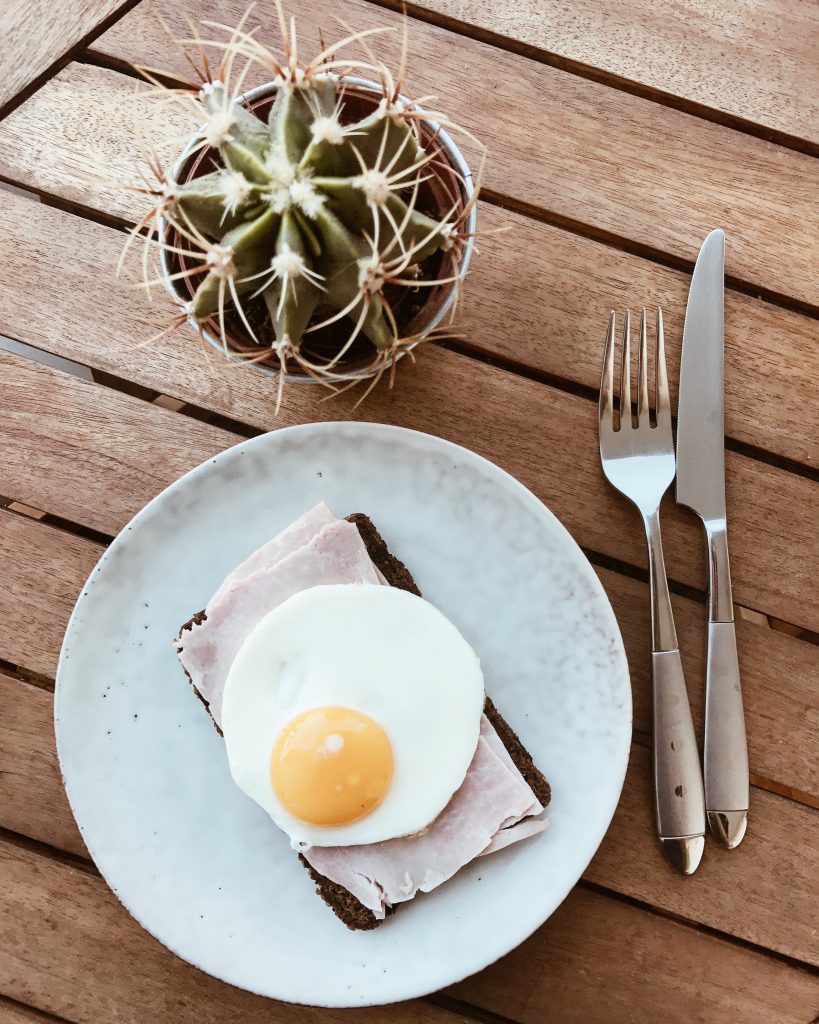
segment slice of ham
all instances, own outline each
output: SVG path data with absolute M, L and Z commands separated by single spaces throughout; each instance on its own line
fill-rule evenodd
M 521 773 L 517 767 L 502 740 L 488 718 L 484 715 L 481 720 L 480 733 L 509 771 L 525 782 Z M 532 797 L 532 803 L 524 814 L 516 816 L 512 813 L 501 823 L 500 829 L 507 830 L 523 818 L 540 814 L 544 809 L 529 786 L 526 784 Z M 507 841 L 501 845 L 508 845 L 516 840 L 507 837 Z M 518 838 L 525 838 L 522 833 Z M 498 849 L 503 847 L 498 845 Z
M 506 827 L 497 832 L 490 843 L 478 856 L 482 857 L 505 848 L 514 843 L 545 831 L 549 824 L 548 819 L 536 817 L 528 817 L 511 826 Z
M 236 582 L 249 576 L 261 569 L 269 569 L 310 541 L 324 528 L 338 519 L 326 503 L 321 502 L 300 517 L 264 545 L 251 554 L 248 558 L 229 574 L 211 599 L 211 605 L 232 587 Z
M 388 907 L 412 899 L 418 891 L 427 892 L 446 881 L 472 860 L 542 831 L 547 822 L 531 817 L 542 812 L 543 808 L 511 759 L 492 725 L 484 715 L 477 748 L 463 783 L 440 816 L 421 834 L 368 845 L 341 847 L 312 847 L 301 852 L 316 871 L 347 889 L 380 920 L 384 918 Z
M 323 528 L 308 542 L 267 568 L 262 568 L 238 579 L 217 593 L 207 607 L 205 619 L 179 637 L 179 658 L 194 684 L 208 703 L 214 721 L 220 726 L 223 691 L 229 670 L 241 645 L 263 616 L 298 592 L 323 584 L 379 583 L 379 579 L 356 526 L 348 522 L 335 520 Z

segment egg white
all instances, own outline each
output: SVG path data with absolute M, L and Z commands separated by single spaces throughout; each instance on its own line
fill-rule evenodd
M 233 662 L 224 690 L 222 722 L 231 773 L 239 788 L 264 808 L 295 845 L 361 845 L 415 833 L 430 825 L 462 783 L 477 746 L 484 700 L 484 681 L 478 656 L 453 624 L 426 600 L 393 587 L 361 584 L 319 586 L 298 593 L 266 615 L 245 640 Z M 292 719 L 310 708 L 343 706 L 368 714 L 384 729 L 392 745 L 394 765 L 392 782 L 382 803 L 363 819 L 343 826 L 314 826 L 297 819 L 278 801 L 270 779 L 270 758 L 278 736 Z

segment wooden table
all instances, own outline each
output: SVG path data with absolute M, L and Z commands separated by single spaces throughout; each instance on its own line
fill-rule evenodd
M 4 1022 L 344 1022 L 451 1024 L 479 1021 L 808 1023 L 819 1008 L 816 853 L 819 578 L 817 455 L 819 440 L 818 331 L 819 7 L 811 0 L 611 0 L 421 0 L 411 6 L 410 92 L 431 93 L 493 150 L 479 214 L 482 228 L 513 228 L 484 238 L 462 304 L 463 343 L 425 348 L 415 367 L 401 366 L 395 392 L 380 387 L 357 413 L 349 401 L 320 405 L 315 390 L 292 388 L 277 419 L 271 382 L 251 374 L 209 368 L 191 331 L 139 348 L 165 315 L 112 273 L 126 228 L 140 213 L 141 199 L 111 182 L 133 182 L 139 148 L 129 128 L 137 62 L 185 74 L 147 0 L 10 0 L 0 18 L 0 178 L 19 188 L 0 192 L 0 333 L 29 347 L 0 351 L 0 902 L 0 1019 Z M 494 459 L 542 497 L 582 544 L 612 599 L 629 651 L 636 707 L 631 765 L 619 810 L 598 855 L 564 905 L 528 942 L 493 967 L 441 994 L 392 1008 L 340 1013 L 274 1004 L 221 984 L 176 959 L 128 917 L 90 862 L 63 795 L 52 742 L 51 695 L 60 643 L 75 597 L 105 545 L 137 510 L 181 473 L 242 438 L 293 423 L 343 417 L 399 423 L 442 435 Z M 632 511 L 603 481 L 597 457 L 596 390 L 607 311 L 660 302 L 666 311 L 674 387 L 689 274 L 703 235 L 719 224 L 727 230 L 726 449 L 734 579 L 753 784 L 749 835 L 735 853 L 709 846 L 698 875 L 684 880 L 666 865 L 654 837 L 651 808 L 647 590 L 643 544 Z M 668 503 L 666 549 L 695 719 L 701 721 L 705 574 L 701 538 L 694 518 Z M 398 23 L 397 0 L 302 0 L 294 6 L 311 41 L 332 8 L 357 27 Z M 191 13 L 236 20 L 245 0 L 187 0 Z M 180 128 L 153 119 L 160 149 Z M 178 23 L 173 0 L 155 6 Z

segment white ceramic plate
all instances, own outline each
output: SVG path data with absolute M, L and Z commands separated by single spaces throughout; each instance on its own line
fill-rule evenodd
M 433 991 L 479 970 L 519 944 L 555 910 L 581 875 L 608 827 L 622 788 L 631 737 L 631 695 L 626 661 L 615 617 L 593 570 L 570 536 L 544 505 L 512 477 L 473 453 L 428 435 L 381 425 L 330 423 L 283 429 L 241 444 L 188 473 L 144 508 L 109 547 L 79 598 L 66 635 L 58 672 L 55 715 L 59 756 L 68 795 L 88 849 L 108 883 L 135 918 L 179 957 L 232 984 L 275 998 L 318 1005 L 351 1006 L 400 1000 Z M 225 575 L 255 548 L 322 498 L 341 516 L 360 510 L 370 515 L 393 551 L 406 562 L 425 596 L 452 619 L 481 655 L 488 691 L 553 785 L 548 832 L 474 863 L 437 890 L 402 906 L 381 928 L 350 933 L 323 904 L 283 834 L 231 781 L 222 742 L 178 666 L 171 640 L 178 626 L 204 605 Z

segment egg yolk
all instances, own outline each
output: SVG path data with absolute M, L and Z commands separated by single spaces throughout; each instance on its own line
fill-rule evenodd
M 273 788 L 281 804 L 298 819 L 317 826 L 338 826 L 355 822 L 372 812 L 385 798 L 393 773 L 393 755 L 390 741 L 380 725 L 363 713 L 343 707 L 324 707 L 306 711 L 295 718 L 282 730 L 271 755 L 270 772 Z

